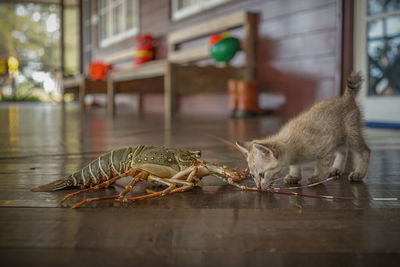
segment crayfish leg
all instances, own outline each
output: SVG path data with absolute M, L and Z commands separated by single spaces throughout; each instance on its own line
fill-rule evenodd
M 105 181 L 100 184 L 96 185 L 96 186 L 84 189 L 81 190 L 67 195 L 60 201 L 63 202 L 75 196 L 83 193 L 96 191 L 109 186 L 113 184 L 118 180 L 125 177 L 132 175 L 131 171 L 126 173 L 124 173 L 118 176 Z
M 115 195 L 113 196 L 109 196 L 93 198 L 88 198 L 84 200 L 73 205 L 72 208 L 77 208 L 85 204 L 95 201 L 100 200 L 116 199 L 120 196 L 119 195 Z
M 171 181 L 171 179 L 160 178 L 151 175 L 147 177 L 149 181 L 157 182 L 157 183 L 166 185 L 169 187 L 161 191 L 156 192 L 148 189 L 145 191 L 149 194 L 135 197 L 125 198 L 120 198 L 116 200 L 125 202 L 129 201 L 133 201 L 142 199 L 155 198 L 153 197 L 163 196 L 170 193 L 171 192 L 176 189 L 176 181 Z
M 164 190 L 162 191 L 156 192 L 146 195 L 145 195 L 134 197 L 118 199 L 116 200 L 124 202 L 130 201 L 133 201 L 138 200 L 152 198 L 157 197 L 162 195 Z
M 124 196 L 130 192 L 133 188 L 133 187 L 136 183 L 142 179 L 147 179 L 149 173 L 142 171 L 134 177 L 132 179 L 128 185 L 126 185 L 124 190 L 119 194 L 119 198 L 124 198 Z
M 144 179 L 147 178 L 148 173 L 141 171 L 141 172 L 134 174 L 133 174 L 129 172 L 127 173 L 111 179 L 95 187 L 82 190 L 68 195 L 63 198 L 62 202 L 78 194 L 86 192 L 95 191 L 107 186 L 110 184 L 106 182 L 108 182 L 112 181 L 112 183 L 115 183 L 118 179 L 129 176 L 134 175 L 134 176 L 131 181 L 120 194 L 112 196 L 99 197 L 95 198 L 89 198 L 77 203 L 72 206 L 72 208 L 76 208 L 88 203 L 99 200 L 118 199 L 122 198 L 133 189 L 133 187 L 140 179 Z
M 170 190 L 170 188 L 168 188 L 162 191 L 156 192 L 151 193 L 147 195 L 144 195 L 135 197 L 120 199 L 116 199 L 119 201 L 134 201 L 139 200 L 152 198 L 160 196 L 167 194 L 171 194 L 183 192 L 190 190 L 196 185 L 193 183 L 188 182 L 184 181 L 179 181 L 180 183 L 184 184 L 183 186 Z M 165 179 L 165 181 L 170 181 L 173 179 Z M 179 182 L 174 180 L 173 181 L 178 183 Z
M 175 189 L 168 193 L 170 194 L 184 192 L 192 189 L 195 185 L 194 183 L 190 183 L 189 185 L 185 185 L 176 189 Z
M 151 193 L 147 195 L 145 195 L 134 197 L 127 198 L 117 199 L 119 201 L 123 201 L 123 202 L 140 200 L 145 199 L 153 198 L 161 196 L 168 194 L 170 194 L 174 191 L 180 188 L 174 189 L 173 188 L 175 187 L 169 187 L 161 191 Z
M 146 189 L 146 191 L 148 194 L 152 194 L 156 192 L 156 191 L 148 189 Z

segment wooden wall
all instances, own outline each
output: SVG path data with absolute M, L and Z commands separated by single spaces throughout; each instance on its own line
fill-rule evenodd
M 169 0 L 141 0 L 140 5 L 140 31 L 158 37 L 157 57 L 162 58 L 166 56 L 165 36 L 168 32 L 188 26 L 232 12 L 243 9 L 260 12 L 257 46 L 257 66 L 256 77 L 259 89 L 268 92 L 276 92 L 285 96 L 287 102 L 277 111 L 281 114 L 290 115 L 297 114 L 319 100 L 340 95 L 342 30 L 342 0 L 233 0 L 206 11 L 175 22 L 170 21 Z M 100 58 L 115 51 L 132 47 L 134 43 L 133 37 L 120 43 L 104 49 L 94 48 L 94 58 Z M 227 107 L 226 96 L 216 96 L 215 100 L 219 102 L 223 113 Z M 240 64 L 243 56 L 235 60 L 235 64 Z M 196 101 L 192 96 L 188 102 L 192 103 Z M 161 100 L 147 100 L 152 103 Z M 182 108 L 185 109 L 186 104 L 182 102 Z M 198 101 L 203 101 L 200 96 Z

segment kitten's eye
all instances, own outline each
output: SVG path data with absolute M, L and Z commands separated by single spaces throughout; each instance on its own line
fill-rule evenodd
M 264 178 L 264 173 L 260 172 L 259 175 L 259 177 Z

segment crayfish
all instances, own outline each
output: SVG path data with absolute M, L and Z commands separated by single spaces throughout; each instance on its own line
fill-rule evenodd
M 129 183 L 125 187 L 123 191 L 117 195 L 92 198 L 88 198 L 73 205 L 72 208 L 76 208 L 93 201 L 99 200 L 112 199 L 120 201 L 132 201 L 156 197 L 190 190 L 196 185 L 201 182 L 201 178 L 208 175 L 213 175 L 233 185 L 245 190 L 245 187 L 235 182 L 246 177 L 245 172 L 238 170 L 234 170 L 229 167 L 201 160 L 201 151 L 180 150 L 154 146 L 140 145 L 136 147 L 131 147 L 115 150 L 105 154 L 96 159 L 79 171 L 68 176 L 45 185 L 32 189 L 32 191 L 53 191 L 74 186 L 86 186 L 87 188 L 81 190 L 67 195 L 60 201 L 63 202 L 79 194 L 98 190 L 109 186 L 113 184 L 118 180 L 125 177 L 132 177 Z M 148 194 L 135 197 L 125 197 L 138 182 L 145 180 L 168 187 L 163 190 L 156 192 L 148 190 Z

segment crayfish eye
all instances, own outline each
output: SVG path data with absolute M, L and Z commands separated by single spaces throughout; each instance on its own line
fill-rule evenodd
M 200 158 L 201 156 L 201 151 L 194 151 L 194 154 L 196 158 Z

